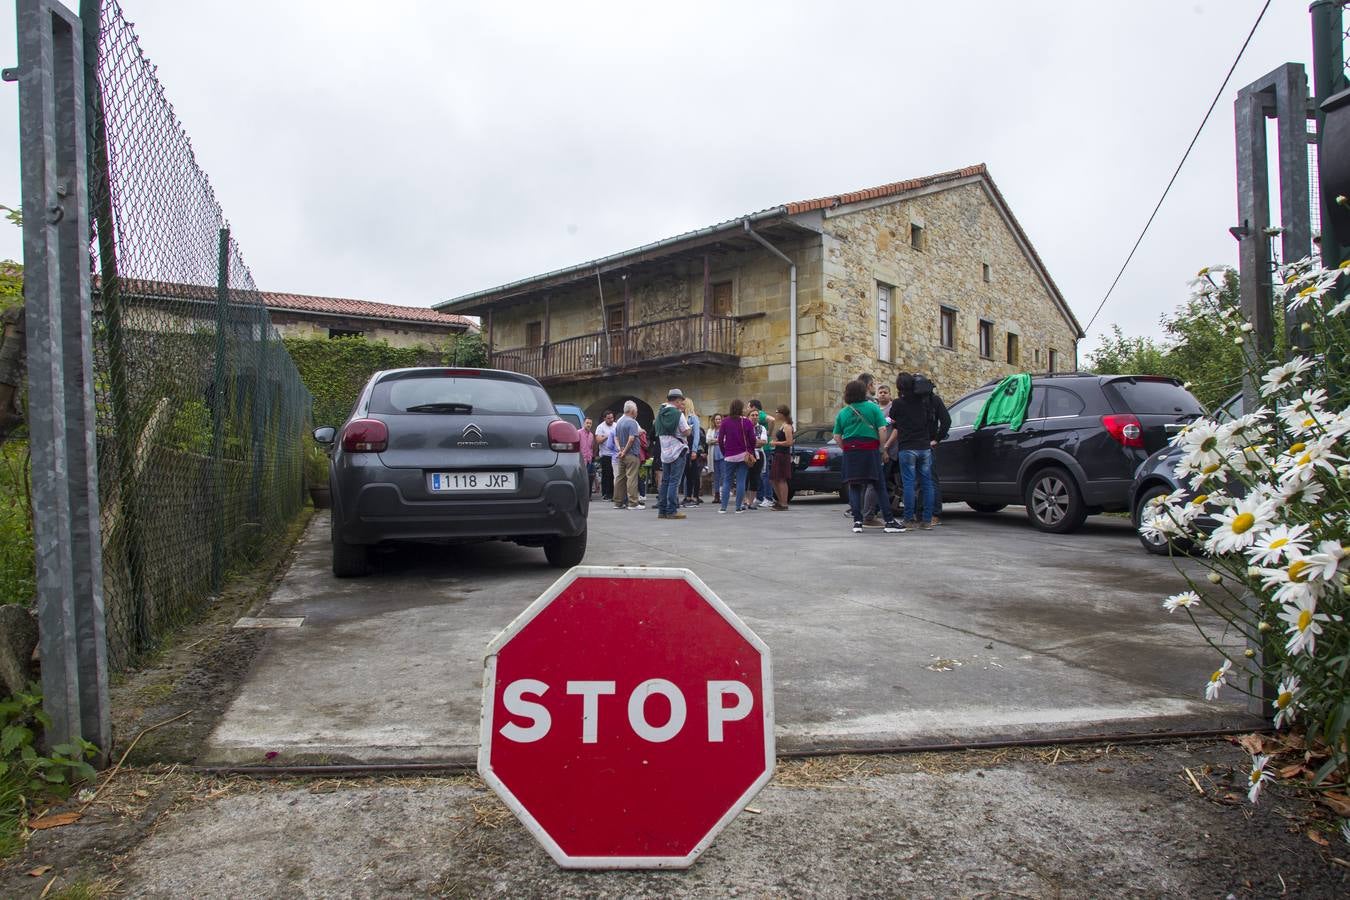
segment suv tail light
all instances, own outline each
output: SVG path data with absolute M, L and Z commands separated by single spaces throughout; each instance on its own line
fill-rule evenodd
M 358 419 L 349 423 L 343 430 L 341 445 L 345 452 L 384 452 L 388 446 L 388 429 L 384 422 L 374 419 Z
M 828 454 L 826 450 L 822 448 L 814 452 L 809 464 L 811 466 L 828 466 Z
M 1143 433 L 1141 423 L 1135 415 L 1129 414 L 1121 415 L 1106 415 L 1101 417 L 1102 424 L 1112 438 L 1126 448 L 1144 448 Z
M 549 444 L 552 450 L 559 452 L 580 452 L 580 438 L 578 430 L 571 423 L 561 420 L 550 421 L 547 431 Z

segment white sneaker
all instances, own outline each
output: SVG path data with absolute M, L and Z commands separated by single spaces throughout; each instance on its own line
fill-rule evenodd
M 767 499 L 761 501 L 758 505 L 761 508 L 768 508 L 772 506 L 772 502 Z
M 727 514 L 728 511 L 725 509 L 719 509 L 717 514 L 721 514 L 723 515 Z

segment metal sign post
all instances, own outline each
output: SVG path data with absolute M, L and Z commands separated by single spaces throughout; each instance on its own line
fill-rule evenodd
M 106 753 L 111 740 L 108 692 L 94 409 L 83 33 L 79 18 L 55 0 L 18 0 L 20 119 L 30 436 L 33 464 L 34 531 L 44 706 L 53 723 L 46 736 L 51 745 L 86 739 Z

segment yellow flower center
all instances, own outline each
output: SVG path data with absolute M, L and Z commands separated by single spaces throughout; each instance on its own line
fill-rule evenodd
M 1276 707 L 1282 709 L 1289 705 L 1292 700 L 1292 692 L 1288 691 L 1284 691 L 1279 694 L 1276 700 Z
M 1212 436 L 1205 439 L 1200 446 L 1200 449 L 1204 452 L 1208 452 L 1214 450 L 1217 445 L 1217 437 Z
M 1302 297 L 1308 296 L 1313 293 L 1316 289 L 1316 285 L 1310 285 L 1299 291 L 1297 296 Z
M 1299 466 L 1306 466 L 1312 461 L 1312 457 L 1311 453 L 1305 453 L 1301 456 L 1300 456 L 1296 463 Z
M 1289 543 L 1289 539 L 1285 537 L 1281 537 L 1270 542 L 1269 548 L 1273 550 L 1280 549 Z
M 1316 420 L 1312 418 L 1307 418 L 1302 421 L 1301 426 L 1302 427 L 1306 428 L 1314 426 L 1316 424 Z
M 1300 453 L 1306 449 L 1306 442 L 1297 442 L 1289 447 L 1289 454 L 1292 455 Z
M 1210 681 L 1213 682 L 1217 682 L 1223 677 L 1224 673 L 1222 669 L 1215 671 L 1212 675 Z
M 1217 463 L 1213 463 L 1202 468 L 1202 474 L 1207 475 L 1213 474 L 1220 469 L 1220 465 Z
M 1250 784 L 1254 785 L 1260 781 L 1263 773 L 1259 770 L 1253 769 L 1250 774 Z
M 1242 534 L 1250 530 L 1255 523 L 1255 518 L 1253 514 L 1249 512 L 1244 512 L 1237 515 L 1232 522 L 1231 529 L 1234 534 Z
M 1297 621 L 1297 628 L 1299 632 L 1305 631 L 1311 623 L 1313 615 L 1311 611 L 1305 609 L 1301 611 Z
M 1202 506 L 1209 498 L 1209 494 L 1200 494 L 1192 500 L 1192 504 L 1196 506 Z
M 1292 561 L 1288 569 L 1288 575 L 1291 581 L 1299 583 L 1305 582 L 1308 576 L 1305 571 L 1309 566 L 1308 562 L 1302 558 Z

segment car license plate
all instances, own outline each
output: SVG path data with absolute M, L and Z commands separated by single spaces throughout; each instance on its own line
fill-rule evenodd
M 479 491 L 516 491 L 517 476 L 515 472 L 451 472 L 430 474 L 431 492 L 436 493 Z

